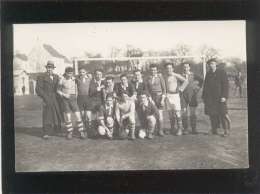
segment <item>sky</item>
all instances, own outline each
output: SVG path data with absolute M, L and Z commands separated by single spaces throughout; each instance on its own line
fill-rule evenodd
M 122 48 L 129 44 L 144 50 L 166 50 L 174 47 L 178 44 L 182 43 L 190 45 L 195 55 L 201 45 L 205 44 L 214 47 L 219 50 L 222 57 L 238 57 L 245 61 L 246 57 L 246 29 L 245 21 L 241 20 L 231 20 L 227 21 L 203 21 L 159 22 L 118 22 L 96 23 L 78 23 L 32 24 L 14 24 L 14 49 L 28 55 L 30 51 L 37 42 L 45 43 L 51 45 L 62 54 L 70 58 L 83 56 L 85 51 L 89 52 L 100 53 L 104 56 L 108 56 L 112 47 L 117 47 Z

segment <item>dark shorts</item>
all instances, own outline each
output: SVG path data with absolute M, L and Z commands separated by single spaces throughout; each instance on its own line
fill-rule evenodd
M 101 105 L 102 105 L 102 100 L 100 96 L 100 98 L 98 97 L 92 97 L 90 98 L 89 99 L 90 103 L 88 104 L 90 105 L 89 108 L 91 111 L 96 112 L 99 110 Z
M 80 111 L 90 111 L 91 109 L 91 101 L 89 100 L 89 96 L 85 95 L 79 95 L 77 98 L 78 108 L 79 106 Z
M 195 94 L 189 99 L 182 94 L 180 95 L 181 99 L 181 107 L 183 108 L 187 108 L 188 106 L 192 107 L 196 107 L 198 106 L 197 95 Z
M 79 108 L 77 103 L 77 99 L 76 95 L 71 95 L 69 99 L 65 98 L 62 99 L 63 104 L 62 108 L 65 113 L 74 112 L 79 112 Z
M 153 101 L 154 101 L 155 104 L 158 109 L 163 109 L 164 108 L 161 103 L 162 97 L 162 95 L 160 94 L 152 94 L 151 96 Z

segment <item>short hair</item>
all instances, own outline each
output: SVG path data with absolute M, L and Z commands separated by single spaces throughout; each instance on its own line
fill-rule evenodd
M 158 69 L 157 65 L 153 63 L 151 64 L 150 64 L 149 68 L 152 69 L 150 68 L 154 68 Z
M 134 73 L 138 72 L 142 73 L 143 72 L 139 69 L 137 69 L 132 72 Z
M 185 64 L 189 64 L 187 65 L 191 66 L 189 62 L 183 62 L 181 65 L 183 68 Z
M 146 95 L 144 96 L 149 97 L 149 95 L 147 91 L 143 91 L 139 94 L 139 96 Z
M 125 74 L 121 74 L 120 77 L 120 79 L 124 77 L 128 78 L 127 74 L 123 73 Z
M 167 64 L 166 62 L 164 66 L 165 68 L 170 65 L 171 66 L 174 68 L 174 67 L 173 63 L 167 62 Z
M 81 67 L 80 66 L 79 71 L 81 70 L 85 70 L 87 73 L 87 71 L 85 67 Z
M 113 94 L 109 93 L 108 95 L 107 93 L 106 100 L 109 98 L 115 99 L 114 98 Z
M 74 72 L 74 69 L 71 67 L 66 67 L 65 69 L 65 73 L 69 73 Z
M 218 62 L 217 58 L 212 58 L 208 60 L 207 63 L 208 64 L 212 63 L 213 62 L 217 63 Z
M 108 76 L 104 79 L 109 80 L 110 80 L 114 81 L 114 77 L 112 76 Z
M 103 73 L 103 70 L 101 69 L 96 69 L 94 72 L 95 75 L 97 73 L 95 72 L 99 72 Z

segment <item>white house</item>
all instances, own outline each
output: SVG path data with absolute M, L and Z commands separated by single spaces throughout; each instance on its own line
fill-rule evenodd
M 28 73 L 24 70 L 14 70 L 13 73 L 13 80 L 14 86 L 13 91 L 14 89 L 14 95 L 24 95 L 22 94 L 26 95 L 30 94 L 29 77 Z
M 15 95 L 24 95 L 22 94 L 28 95 L 30 92 L 29 79 L 29 75 L 27 71 L 26 70 L 28 67 L 28 59 L 26 55 L 19 52 L 15 52 L 13 59 L 13 80 L 14 88 L 13 86 L 14 94 Z
M 56 67 L 55 69 L 55 73 L 60 74 L 60 75 L 64 73 L 65 67 L 70 66 L 72 66 L 72 62 L 66 57 L 61 54 L 49 44 L 41 44 L 39 41 L 32 49 L 29 54 L 28 57 L 28 61 L 29 67 L 28 71 L 31 73 L 37 73 L 44 72 L 46 71 L 45 66 L 46 65 L 48 60 L 50 60 L 54 62 Z

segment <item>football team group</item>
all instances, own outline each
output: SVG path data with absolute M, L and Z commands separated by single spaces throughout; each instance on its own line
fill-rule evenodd
M 92 76 L 85 68 L 79 68 L 79 75 L 74 76 L 74 69 L 70 67 L 65 68 L 65 72 L 63 76 L 59 76 L 53 72 L 55 65 L 53 61 L 48 61 L 46 67 L 46 72 L 37 77 L 36 91 L 38 95 L 43 101 L 43 138 L 48 139 L 51 134 L 62 132 L 61 128 L 66 128 L 66 138 L 71 139 L 75 136 L 74 129 L 76 129 L 80 139 L 101 137 L 111 139 L 127 139 L 144 138 L 153 139 L 155 135 L 163 137 L 164 135 L 171 134 L 178 136 L 189 134 L 197 134 L 197 120 L 196 109 L 198 105 L 198 92 L 202 87 L 202 99 L 205 106 L 205 114 L 209 116 L 211 125 L 210 134 L 218 135 L 218 128 L 223 128 L 223 137 L 228 136 L 230 129 L 230 121 L 227 109 L 228 88 L 228 80 L 227 75 L 224 69 L 218 68 L 219 63 L 217 59 L 212 59 L 207 62 L 209 69 L 203 83 L 203 79 L 191 72 L 189 63 L 182 63 L 183 72 L 180 74 L 174 72 L 174 65 L 171 63 L 166 63 L 164 67 L 165 72 L 159 72 L 157 64 L 151 64 L 149 67 L 149 76 L 144 76 L 142 70 L 135 70 L 132 75 L 120 74 L 120 82 L 116 83 L 113 76 L 104 76 L 102 69 L 96 69 Z M 164 111 L 167 111 L 170 124 L 170 129 L 164 128 L 164 122 L 166 122 Z M 140 121 L 138 127 L 136 127 L 136 120 Z M 73 123 L 72 115 L 76 119 Z

